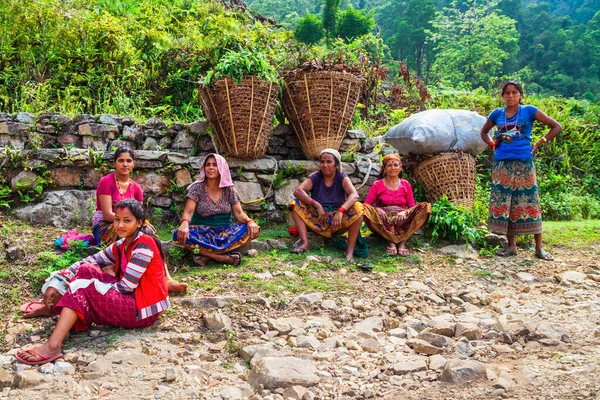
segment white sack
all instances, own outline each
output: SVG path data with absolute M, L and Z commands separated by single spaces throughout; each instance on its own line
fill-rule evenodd
M 479 133 L 486 120 L 483 116 L 471 111 L 451 109 L 444 110 L 440 109 L 433 109 L 414 114 L 399 124 L 389 129 L 384 137 L 385 141 L 397 149 L 400 154 L 405 154 L 413 153 L 418 155 L 443 153 L 452 150 L 460 150 L 475 156 L 487 148 L 487 144 L 482 141 Z

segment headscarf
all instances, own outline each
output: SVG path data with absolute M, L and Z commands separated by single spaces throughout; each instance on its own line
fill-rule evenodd
M 204 164 L 209 157 L 214 157 L 216 161 L 218 171 L 220 175 L 220 180 L 219 187 L 222 188 L 230 186 L 234 186 L 233 185 L 232 179 L 229 167 L 225 158 L 218 154 L 210 153 L 205 158 L 203 162 L 202 168 L 200 169 L 199 176 L 197 182 L 202 182 L 205 180 L 206 176 Z
M 326 148 L 320 152 L 320 154 L 319 158 L 324 154 L 326 153 L 332 155 L 337 161 L 338 167 L 337 165 L 337 170 L 340 171 L 341 171 L 341 156 L 339 152 L 337 150 L 329 148 Z
M 399 154 L 395 153 L 391 154 L 389 154 L 384 157 L 382 162 L 382 166 L 380 170 L 380 176 L 384 177 L 385 168 L 388 162 L 392 160 L 396 160 L 401 163 L 401 158 Z

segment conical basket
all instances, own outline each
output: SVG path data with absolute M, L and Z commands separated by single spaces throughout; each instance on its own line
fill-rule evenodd
M 210 85 L 200 87 L 200 96 L 204 112 L 214 131 L 215 144 L 219 152 L 226 156 L 245 159 L 255 159 L 264 156 L 268 147 L 269 140 L 273 132 L 273 119 L 280 87 L 273 82 L 266 82 L 255 76 L 249 76 L 243 78 L 239 84 L 234 82 L 231 78 L 224 78 Z
M 318 159 L 321 151 L 326 148 L 332 148 L 338 150 L 350 124 L 359 99 L 364 80 L 354 74 L 342 71 L 327 71 L 305 72 L 300 70 L 286 77 L 283 93 L 283 104 L 284 110 L 296 133 L 303 150 L 310 159 Z
M 469 154 L 461 152 L 453 152 L 449 153 L 443 153 L 430 158 L 422 162 L 415 167 L 412 173 L 415 178 L 422 182 L 426 195 L 430 202 L 434 202 L 446 195 L 453 204 L 462 206 L 472 210 L 474 205 L 474 196 L 476 181 L 476 162 L 475 157 Z

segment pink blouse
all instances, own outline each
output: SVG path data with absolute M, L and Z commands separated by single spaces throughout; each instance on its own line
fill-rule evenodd
M 398 206 L 402 208 L 409 208 L 415 205 L 412 188 L 409 182 L 403 179 L 400 179 L 400 184 L 398 189 L 394 191 L 388 189 L 382 179 L 375 181 L 371 187 L 364 202 L 365 203 L 377 207 Z
M 141 186 L 131 179 L 127 189 L 123 195 L 121 195 L 118 189 L 113 172 L 101 178 L 98 184 L 96 192 L 96 211 L 101 211 L 99 195 L 111 195 L 112 211 L 115 212 L 116 204 L 123 199 L 131 198 L 143 203 L 143 194 Z

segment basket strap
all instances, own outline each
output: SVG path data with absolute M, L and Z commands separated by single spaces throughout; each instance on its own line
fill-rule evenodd
M 246 154 L 250 153 L 249 152 L 249 148 L 251 132 L 252 120 L 253 109 L 254 93 L 254 78 L 252 75 L 251 80 L 251 95 L 250 106 L 248 122 L 247 140 L 246 143 Z M 255 141 L 258 142 L 258 140 Z M 260 135 L 260 130 L 259 133 Z
M 262 131 L 265 120 L 266 115 L 270 107 L 270 99 L 272 91 L 273 83 L 274 82 L 270 82 L 269 87 L 269 92 L 267 97 L 266 104 L 263 115 L 261 119 L 261 123 L 259 129 L 258 134 L 260 137 L 260 135 Z M 254 146 L 253 151 L 256 151 L 256 148 L 259 142 L 260 141 L 256 140 Z
M 316 135 L 314 127 L 314 122 L 313 122 L 311 105 L 310 96 L 306 74 L 304 74 L 304 80 L 307 99 L 308 109 L 310 117 L 309 119 L 311 124 L 311 132 L 313 137 L 313 141 L 316 141 Z
M 342 121 L 346 114 L 347 109 L 348 105 L 349 97 L 351 90 L 351 83 L 349 80 L 348 84 L 348 88 L 342 116 Z M 341 128 L 343 124 L 344 123 L 341 123 L 338 129 L 337 135 L 339 138 Z M 342 139 L 343 141 L 343 136 Z
M 233 139 L 233 143 L 234 151 L 236 154 L 238 153 L 236 137 L 235 130 L 232 113 L 231 106 L 229 89 L 228 82 L 229 79 L 225 79 L 226 92 L 227 96 L 228 107 L 230 119 L 231 131 Z
M 214 118 L 213 118 L 216 123 L 218 124 L 221 134 L 224 134 L 224 130 L 220 118 L 218 118 L 215 105 L 209 90 L 206 88 L 205 92 L 209 99 L 211 104 Z M 217 131 L 217 135 L 212 135 L 214 136 L 212 137 L 217 139 L 218 145 L 220 148 L 224 143 L 227 147 L 229 153 L 230 147 L 228 142 L 222 143 L 219 139 L 219 135 Z M 207 109 L 211 111 L 211 108 L 209 108 L 205 103 Z M 207 115 L 208 120 L 210 121 L 211 117 Z
M 299 122 L 299 118 L 297 109 L 293 99 L 290 93 L 290 90 L 286 81 L 284 81 L 285 88 L 284 95 L 286 95 L 290 102 L 294 111 L 295 119 L 289 118 L 293 125 L 298 138 L 301 143 L 301 145 L 304 149 L 308 149 L 308 145 L 306 141 L 306 135 L 303 128 L 302 124 Z M 297 133 L 302 132 L 302 135 Z M 285 109 L 288 107 L 284 107 L 284 111 Z

